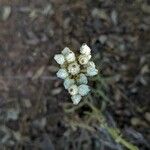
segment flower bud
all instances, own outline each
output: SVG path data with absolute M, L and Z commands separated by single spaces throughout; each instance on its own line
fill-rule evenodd
M 68 63 L 75 61 L 75 54 L 73 52 L 69 52 L 69 53 L 65 55 L 65 58 Z
M 63 49 L 62 54 L 63 54 L 65 58 L 68 63 L 75 61 L 76 57 L 75 59 L 75 54 L 67 47 Z
M 59 64 L 61 65 L 64 64 L 65 60 L 64 56 L 61 54 L 56 54 L 54 57 L 55 61 Z
M 88 68 L 87 66 L 87 76 L 94 76 L 98 74 L 98 70 L 94 67 L 89 66 Z
M 76 105 L 80 102 L 82 97 L 80 96 L 82 95 L 76 94 L 78 95 L 73 95 L 71 98 L 73 102 L 74 105 Z
M 78 93 L 78 89 L 77 85 L 73 84 L 75 85 L 70 86 L 68 90 L 68 91 L 70 94 L 71 95 L 76 95 Z
M 88 45 L 84 43 L 80 48 L 80 52 L 81 54 L 90 55 L 91 53 L 91 49 L 87 46 Z
M 89 61 L 87 65 L 87 67 L 94 67 L 95 69 L 95 63 L 93 61 Z
M 75 81 L 74 79 L 70 79 L 69 77 L 65 79 L 63 84 L 65 88 L 66 89 L 67 89 L 76 82 Z
M 90 90 L 89 86 L 85 84 L 81 84 L 78 88 L 78 91 L 81 96 L 84 96 L 88 94 Z
M 62 53 L 64 56 L 69 53 L 72 52 L 68 47 L 65 47 L 62 52 Z
M 81 73 L 81 75 L 80 73 L 77 79 L 77 83 L 80 84 L 87 84 L 88 83 L 87 76 L 86 78 L 85 74 Z
M 68 75 L 68 73 L 66 69 L 59 69 L 59 71 L 57 73 L 57 77 L 62 78 L 60 79 L 65 79 Z
M 75 62 L 70 64 L 69 64 L 68 68 L 68 72 L 72 75 L 75 75 L 79 73 L 80 71 L 80 66 Z
M 91 55 L 80 55 L 78 59 L 79 63 L 82 65 L 84 65 L 88 63 L 90 56 Z

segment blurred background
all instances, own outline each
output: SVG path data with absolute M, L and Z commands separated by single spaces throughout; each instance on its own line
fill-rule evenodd
M 150 83 L 149 85 L 150 77 L 150 53 L 149 49 L 150 45 L 150 4 L 149 0 L 56 0 L 0 0 L 0 150 L 123 150 L 127 149 L 136 150 L 129 144 L 133 144 L 141 150 L 146 150 L 150 149 L 150 100 Z M 84 104 L 85 99 L 79 106 L 72 106 L 70 98 L 68 94 L 63 88 L 62 81 L 56 78 L 55 74 L 57 70 L 57 66 L 53 59 L 54 55 L 67 46 L 71 49 L 77 52 L 82 43 L 86 43 L 91 47 L 94 60 L 100 71 L 100 75 L 89 82 L 94 89 L 89 99 L 90 105 Z M 128 143 L 129 147 L 120 142 L 116 142 L 107 130 L 101 126 L 102 119 L 101 112 L 110 126 L 120 130 L 120 134 Z M 96 109 L 97 114 L 92 113 Z

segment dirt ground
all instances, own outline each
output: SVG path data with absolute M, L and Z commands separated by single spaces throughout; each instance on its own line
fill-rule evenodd
M 148 0 L 119 0 L 31 0 L 0 0 L 0 150 L 36 150 L 40 149 L 44 150 L 79 149 L 108 150 L 114 148 L 97 147 L 93 146 L 92 134 L 90 134 L 90 143 L 82 142 L 82 148 L 74 148 L 72 143 L 79 139 L 86 136 L 86 132 L 81 136 L 81 129 L 69 137 L 68 134 L 71 130 L 66 120 L 67 117 L 63 108 L 64 103 L 71 103 L 69 96 L 62 86 L 62 81 L 57 78 L 55 74 L 58 66 L 53 59 L 54 55 L 67 46 L 77 52 L 82 43 L 87 43 L 91 48 L 101 75 L 105 77 L 113 77 L 113 80 L 107 83 L 108 89 L 106 92 L 111 100 L 111 104 L 106 107 L 106 111 L 113 119 L 115 124 L 122 132 L 126 139 L 137 146 L 141 150 L 146 150 L 150 149 L 150 92 L 150 67 L 150 41 L 150 4 Z M 80 113 L 75 113 L 75 119 L 80 118 Z M 65 142 L 70 138 L 71 142 Z M 119 148 L 121 150 L 126 148 Z

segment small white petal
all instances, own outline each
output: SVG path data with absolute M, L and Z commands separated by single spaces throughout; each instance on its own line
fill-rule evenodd
M 77 85 L 73 84 L 75 85 L 70 86 L 68 90 L 68 91 L 70 94 L 71 95 L 76 95 L 78 93 L 78 89 Z
M 68 68 L 68 72 L 72 75 L 75 75 L 79 73 L 80 71 L 80 66 L 75 62 L 70 64 L 69 64 Z
M 62 78 L 60 79 L 65 79 L 68 75 L 68 73 L 66 69 L 59 69 L 59 71 L 57 73 L 57 77 Z
M 75 81 L 74 79 L 70 79 L 69 77 L 65 79 L 63 84 L 65 88 L 66 89 L 67 89 L 76 82 Z
M 71 52 L 73 52 L 67 47 L 65 47 L 62 52 L 63 55 L 65 55 Z
M 87 76 L 94 76 L 98 74 L 98 70 L 94 67 L 89 66 L 88 68 L 87 66 Z
M 88 83 L 87 76 L 86 78 L 85 74 L 82 73 L 78 75 L 80 76 L 77 78 L 77 83 L 80 84 L 87 84 Z
M 78 95 L 73 95 L 71 98 L 73 102 L 74 105 L 76 105 L 80 102 L 82 98 L 81 95 L 77 94 Z
M 78 60 L 81 65 L 83 65 L 87 64 L 90 58 L 91 58 L 90 55 L 86 55 L 83 54 L 79 55 Z
M 62 65 L 65 61 L 65 59 L 63 55 L 61 54 L 56 54 L 54 57 L 55 61 L 59 64 Z
M 80 52 L 81 54 L 90 55 L 91 51 L 91 49 L 87 46 L 88 45 L 84 43 L 80 48 Z
M 85 84 L 81 84 L 78 88 L 78 91 L 81 96 L 84 96 L 88 94 L 90 90 L 89 86 Z

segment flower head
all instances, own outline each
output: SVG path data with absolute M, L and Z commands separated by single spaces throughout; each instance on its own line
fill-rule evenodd
M 60 79 L 65 79 L 68 75 L 68 73 L 66 69 L 59 69 L 59 71 L 57 73 L 57 77 L 62 78 Z
M 87 78 L 85 74 L 81 73 L 81 75 L 80 73 L 77 79 L 77 83 L 80 84 L 87 84 L 88 82 Z
M 68 47 L 65 47 L 62 52 L 62 53 L 64 56 L 69 53 L 72 52 Z
M 80 66 L 76 63 L 78 62 L 74 62 L 70 64 L 69 64 L 68 68 L 68 72 L 72 75 L 75 75 L 79 73 L 80 71 Z
M 80 49 L 80 53 L 82 54 L 89 55 L 91 54 L 91 49 L 87 46 L 88 45 L 84 43 L 84 45 L 83 43 Z
M 76 105 L 80 102 L 82 98 L 81 95 L 78 94 L 76 95 L 71 96 L 71 98 L 73 102 L 74 105 Z
M 68 48 L 66 47 L 62 52 L 63 56 L 64 54 L 65 59 L 68 63 L 73 62 L 74 62 L 76 58 L 75 59 L 75 54 Z
M 68 76 L 64 81 L 63 86 L 64 84 L 65 89 L 67 89 L 72 85 L 76 82 L 75 81 L 74 79 L 70 79 Z
M 68 91 L 70 94 L 71 95 L 76 95 L 78 93 L 78 89 L 77 85 L 73 84 L 75 85 L 70 86 L 68 90 Z
M 90 90 L 89 86 L 85 84 L 81 84 L 78 88 L 78 91 L 81 96 L 84 96 L 88 94 Z
M 56 54 L 54 57 L 54 58 L 58 64 L 62 65 L 63 63 L 64 65 L 65 60 L 64 56 L 61 54 Z
M 88 67 L 87 68 L 87 76 L 94 76 L 98 74 L 98 70 L 94 67 L 90 66 Z
M 88 63 L 88 62 L 91 57 L 91 55 L 87 55 L 81 54 L 78 59 L 79 63 L 82 65 L 84 65 Z
M 93 61 L 89 61 L 87 65 L 87 67 L 94 67 L 95 69 L 95 63 Z

